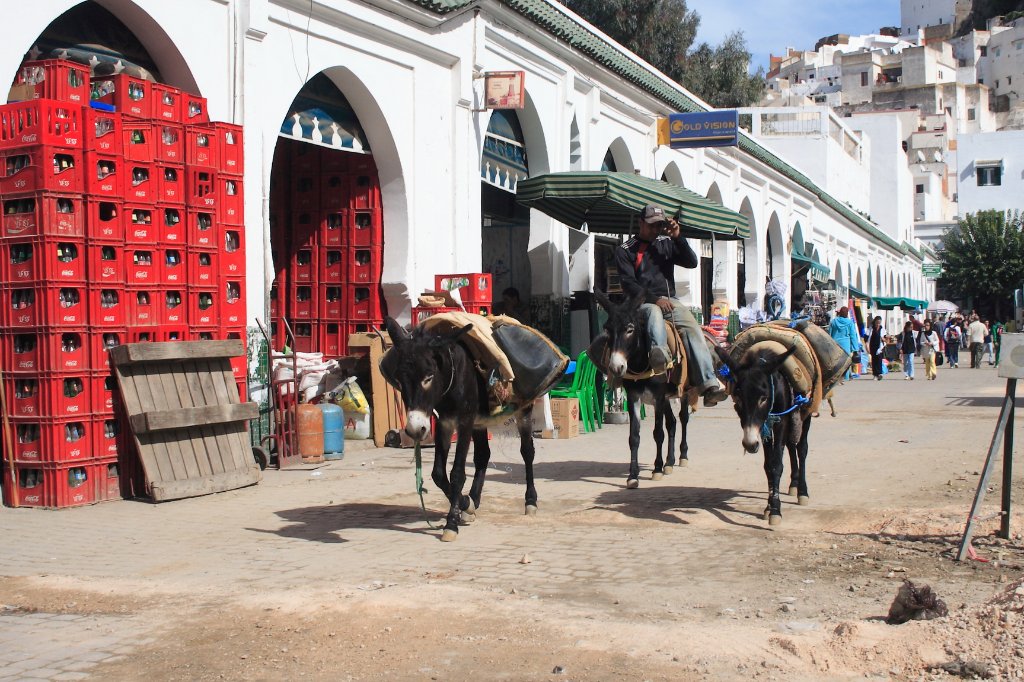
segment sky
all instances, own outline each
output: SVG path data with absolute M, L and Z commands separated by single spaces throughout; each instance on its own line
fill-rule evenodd
M 714 46 L 720 44 L 724 37 L 735 30 L 742 30 L 752 57 L 751 71 L 756 71 L 758 66 L 768 67 L 770 54 L 783 55 L 787 46 L 811 51 L 819 38 L 838 33 L 857 35 L 877 32 L 881 26 L 898 26 L 900 22 L 900 0 L 776 0 L 769 2 L 762 0 L 687 0 L 687 7 L 698 13 L 701 19 L 695 45 L 705 41 Z

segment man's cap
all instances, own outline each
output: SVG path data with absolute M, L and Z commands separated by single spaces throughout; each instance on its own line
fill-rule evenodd
M 667 221 L 665 213 L 662 207 L 655 205 L 648 205 L 643 209 L 642 218 L 646 223 L 653 224 Z

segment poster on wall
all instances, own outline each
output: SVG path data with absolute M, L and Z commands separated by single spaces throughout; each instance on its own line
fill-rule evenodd
M 525 94 L 524 85 L 525 71 L 506 71 L 504 72 L 489 72 L 484 74 L 485 86 L 485 109 L 523 109 L 525 105 Z

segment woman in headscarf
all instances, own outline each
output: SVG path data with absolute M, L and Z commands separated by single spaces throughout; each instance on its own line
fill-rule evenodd
M 829 327 L 829 334 L 845 352 L 852 356 L 855 352 L 859 356 L 861 341 L 858 334 L 855 322 L 849 316 L 849 307 L 843 306 L 838 310 Z M 848 369 L 842 380 L 850 380 L 850 371 Z M 853 359 L 855 364 L 859 364 L 859 357 Z

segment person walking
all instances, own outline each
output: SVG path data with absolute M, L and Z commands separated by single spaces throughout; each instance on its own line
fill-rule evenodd
M 995 366 L 998 367 L 1000 357 L 1001 339 L 1002 335 L 1005 331 L 1006 327 L 1003 323 L 997 320 L 993 325 L 992 330 L 994 349 L 995 353 L 994 354 Z
M 866 346 L 871 357 L 872 373 L 876 380 L 881 381 L 883 377 L 882 375 L 883 363 L 883 353 L 885 346 L 885 337 L 886 333 L 880 316 L 875 316 L 872 321 L 872 326 L 868 331 L 866 337 Z
M 924 363 L 926 380 L 933 380 L 937 378 L 937 373 L 936 358 L 940 350 L 940 340 L 938 332 L 934 329 L 932 320 L 928 319 L 924 321 L 922 330 L 918 335 L 919 345 L 921 349 L 920 353 Z
M 986 332 L 983 340 L 984 345 L 982 358 L 987 358 L 989 366 L 994 365 L 995 356 L 994 352 L 992 327 L 987 319 L 982 321 L 986 328 Z
M 829 327 L 829 334 L 846 353 L 852 356 L 856 353 L 859 357 L 859 351 L 861 347 L 861 341 L 858 335 L 855 322 L 849 316 L 849 310 L 847 306 L 843 306 L 838 310 Z M 849 380 L 851 375 L 850 369 L 844 374 L 843 381 Z M 858 364 L 859 358 L 855 358 L 854 364 Z
M 905 375 L 905 380 L 914 380 L 914 358 L 916 353 L 917 341 L 917 335 L 914 331 L 914 326 L 912 321 L 907 321 L 901 334 L 900 334 L 898 342 Z
M 987 330 L 984 324 L 976 315 L 972 315 L 971 323 L 968 326 L 967 333 L 972 369 L 980 368 L 982 353 L 984 346 L 984 340 Z
M 959 325 L 955 321 L 951 321 L 946 327 L 945 336 L 947 363 L 950 368 L 958 368 L 959 351 L 961 342 L 961 333 Z

